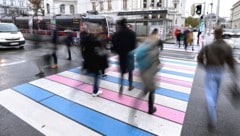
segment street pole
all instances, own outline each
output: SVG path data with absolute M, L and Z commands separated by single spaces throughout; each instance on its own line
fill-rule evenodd
M 212 11 L 213 3 L 210 3 L 211 7 L 210 20 L 210 27 L 209 25 L 210 29 L 210 33 L 211 32 L 212 26 Z
M 219 25 L 219 14 L 220 4 L 220 0 L 218 0 L 217 6 L 216 17 L 216 24 Z

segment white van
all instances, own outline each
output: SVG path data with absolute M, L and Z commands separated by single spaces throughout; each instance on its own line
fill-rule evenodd
M 25 45 L 25 40 L 22 34 L 19 30 L 15 24 L 11 23 L 0 23 L 0 48 L 15 48 L 13 47 L 23 48 L 24 43 Z

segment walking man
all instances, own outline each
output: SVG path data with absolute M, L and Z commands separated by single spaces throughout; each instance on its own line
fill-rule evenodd
M 128 72 L 129 76 L 128 78 L 129 82 L 129 87 L 128 89 L 129 91 L 133 89 L 134 88 L 132 84 L 133 80 L 133 72 L 132 74 L 134 67 L 134 55 L 130 52 L 135 49 L 136 45 L 136 34 L 132 30 L 127 27 L 127 21 L 124 17 L 123 19 L 117 22 L 117 31 L 113 36 L 111 41 L 113 45 L 112 50 L 118 54 L 119 56 L 120 70 L 121 74 L 120 85 L 119 93 L 122 94 L 123 88 L 123 78 L 124 74 Z
M 215 32 L 214 30 L 215 41 L 209 45 L 205 46 L 201 49 L 197 58 L 199 63 L 204 66 L 205 70 L 205 95 L 207 103 L 208 115 L 208 128 L 209 130 L 213 130 L 216 126 L 217 122 L 217 113 L 216 109 L 219 91 L 219 89 L 223 74 L 224 70 L 224 64 L 226 63 L 230 68 L 233 74 L 236 75 L 235 65 L 235 61 L 234 61 L 232 48 L 222 39 L 222 35 L 223 31 L 221 27 L 216 27 Z

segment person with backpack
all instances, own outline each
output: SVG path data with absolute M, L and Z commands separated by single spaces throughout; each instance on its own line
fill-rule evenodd
M 157 30 L 158 29 L 154 29 L 153 31 L 143 43 L 137 48 L 135 52 L 136 54 L 136 59 L 138 67 L 140 72 L 140 76 L 142 80 L 144 90 L 140 95 L 139 97 L 143 97 L 148 94 L 149 94 L 148 101 L 148 112 L 149 114 L 153 114 L 157 110 L 155 106 L 154 105 L 154 101 L 155 95 L 154 97 L 155 91 L 155 80 L 154 78 L 156 74 L 159 70 L 159 63 L 160 65 L 159 55 L 158 42 L 159 42 L 155 35 L 155 33 Z

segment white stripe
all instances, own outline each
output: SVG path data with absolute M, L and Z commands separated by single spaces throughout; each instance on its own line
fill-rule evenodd
M 180 76 L 171 74 L 163 73 L 162 74 L 161 69 L 157 74 L 157 76 L 166 77 L 167 78 L 171 78 L 175 79 L 180 80 L 191 82 L 193 82 L 193 78 Z M 114 68 L 119 68 L 118 65 L 111 65 L 110 69 L 111 67 Z M 134 69 L 134 71 L 139 72 L 139 70 L 138 69 Z
M 161 63 L 164 67 L 164 64 L 167 64 L 179 67 L 179 66 L 189 68 L 196 69 L 196 66 L 187 65 L 181 64 L 176 63 L 168 61 L 164 61 L 166 62 L 161 62 Z M 114 59 L 110 60 L 113 62 L 118 62 L 118 60 Z M 117 64 L 110 64 L 113 65 L 119 65 Z M 173 59 L 172 59 L 172 60 L 176 61 Z M 185 61 L 188 62 L 190 61 Z M 167 67 L 166 65 L 165 67 Z M 161 58 L 160 59 L 161 61 Z
M 0 92 L 0 104 L 12 112 L 17 116 L 38 130 L 45 135 L 52 136 L 59 136 L 64 135 L 75 136 L 79 136 L 84 134 L 84 136 L 98 136 L 99 134 L 63 116 L 49 109 L 18 93 L 10 89 L 8 89 Z
M 163 67 L 160 67 L 164 70 L 170 70 L 171 71 L 184 73 L 189 74 L 195 74 L 195 71 L 182 70 L 182 69 L 173 68 L 166 66 L 163 65 Z M 120 66 L 116 64 L 111 64 L 110 67 L 115 67 L 115 68 Z M 138 70 L 137 67 L 136 69 Z M 161 74 L 161 71 L 160 72 Z
M 169 62 L 172 61 L 173 61 L 181 63 L 187 63 L 192 65 L 187 65 L 181 64 L 179 65 L 187 66 L 196 65 L 197 63 L 193 61 L 177 60 L 179 59 L 176 60 L 176 59 L 163 58 L 161 57 L 158 59 L 166 61 L 169 63 L 177 64 L 173 62 Z M 117 62 L 118 61 L 118 57 L 114 58 L 115 56 L 111 57 L 110 56 L 109 60 Z
M 159 81 L 157 81 L 156 84 L 157 87 L 159 87 L 167 89 L 174 90 L 176 91 L 185 93 L 190 94 L 191 90 L 191 88 L 187 87 L 185 87 L 173 84 L 172 82 L 172 84 Z M 119 74 L 119 73 L 114 72 L 110 72 L 110 71 L 105 74 L 112 76 L 117 77 L 121 76 Z M 140 82 L 141 82 L 141 81 L 140 77 L 134 76 L 133 79 L 133 81 Z M 124 80 L 125 78 L 127 81 L 128 77 L 129 76 L 124 76 Z
M 197 63 L 196 62 L 188 61 L 181 60 L 177 60 L 166 58 L 159 58 L 165 61 L 172 61 L 183 63 L 188 63 L 189 64 L 196 65 Z M 171 62 L 169 62 L 169 63 L 170 63 Z M 185 66 L 186 66 L 186 65 L 185 64 Z
M 164 47 L 164 50 L 170 50 L 177 51 L 186 52 L 190 52 L 197 53 L 199 51 L 195 49 L 193 50 L 195 51 L 192 51 L 192 47 L 187 49 L 187 51 L 184 50 L 186 49 L 181 48 L 179 49 L 178 47 L 174 48 L 168 47 Z
M 187 102 L 172 98 L 160 95 L 156 94 L 158 95 L 155 95 L 155 103 L 158 104 L 175 109 L 182 111 L 186 111 L 187 106 Z M 89 84 L 93 84 L 93 78 L 83 75 L 81 75 L 71 72 L 66 71 L 64 72 L 57 74 L 68 78 L 69 78 L 84 82 Z M 101 79 L 99 86 L 99 87 L 104 88 L 109 90 L 114 91 L 118 93 L 119 89 L 119 84 L 114 83 L 102 80 Z M 128 89 L 125 85 L 124 89 L 123 94 L 129 95 L 130 96 L 135 97 L 143 90 L 141 90 L 134 88 L 134 90 L 130 91 L 126 90 Z M 144 100 L 148 101 L 148 97 L 145 97 Z
M 30 83 L 33 84 L 54 93 L 56 89 L 55 86 L 60 86 L 60 90 L 61 92 L 59 95 L 70 100 L 85 106 L 112 117 L 122 121 L 133 125 L 144 130 L 146 130 L 156 134 L 157 135 L 171 136 L 176 135 L 180 135 L 182 127 L 181 125 L 161 118 L 147 114 L 147 113 L 141 111 L 137 111 L 135 115 L 136 116 L 131 116 L 132 111 L 136 111 L 126 106 L 116 103 L 110 101 L 99 97 L 93 97 L 89 94 L 72 88 L 52 81 L 48 81 L 47 79 L 42 79 L 34 81 Z M 134 119 L 135 121 L 133 122 L 129 121 L 129 119 Z
M 8 63 L 0 64 L 1 68 L 3 66 L 15 65 L 16 64 L 27 62 L 24 60 L 20 61 L 19 61 Z

